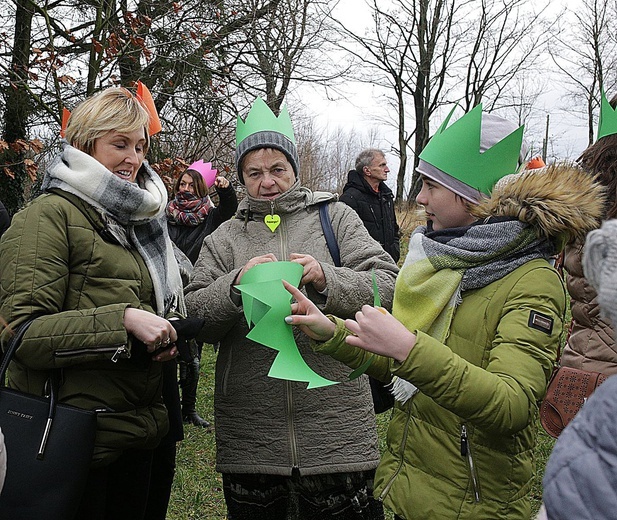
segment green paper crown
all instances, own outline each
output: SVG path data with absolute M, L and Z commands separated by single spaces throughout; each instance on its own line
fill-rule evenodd
M 518 170 L 518 161 L 522 143 L 524 126 L 522 126 L 485 151 L 480 150 L 482 118 L 482 105 L 479 104 L 448 127 L 447 126 L 456 107 L 454 107 L 445 120 L 420 154 L 419 158 L 429 164 L 454 178 L 483 193 L 488 195 L 497 181 L 506 175 L 514 173 Z
M 258 132 L 267 131 L 277 132 L 285 136 L 295 145 L 294 133 L 291 120 L 285 105 L 277 118 L 265 102 L 261 97 L 257 97 L 244 122 L 239 115 L 237 118 L 236 135 L 236 146 L 249 136 Z
M 617 134 L 617 114 L 607 99 L 603 90 L 601 91 L 601 106 L 598 129 L 598 133 L 596 141 L 603 137 L 614 134 Z

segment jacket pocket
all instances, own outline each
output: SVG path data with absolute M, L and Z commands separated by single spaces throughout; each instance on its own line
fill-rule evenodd
M 68 359 L 74 357 L 83 357 L 87 358 L 92 356 L 109 357 L 114 364 L 120 359 L 128 359 L 131 357 L 131 353 L 126 344 L 120 345 L 113 345 L 102 347 L 97 347 L 73 349 L 63 349 L 54 351 L 54 356 L 58 358 Z

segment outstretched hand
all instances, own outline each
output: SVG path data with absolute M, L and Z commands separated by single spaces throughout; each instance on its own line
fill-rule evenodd
M 316 307 L 314 303 L 310 300 L 299 290 L 284 280 L 283 284 L 286 290 L 291 293 L 296 302 L 291 304 L 291 309 L 292 315 L 285 318 L 286 323 L 298 326 L 300 330 L 313 339 L 317 341 L 326 341 L 330 339 L 334 336 L 335 328 L 335 324 L 329 319 Z
M 348 335 L 345 340 L 348 344 L 376 354 L 389 357 L 401 362 L 405 360 L 415 345 L 416 335 L 411 332 L 398 320 L 383 308 L 364 305 L 361 311 L 356 312 L 355 321 L 348 318 L 345 322 L 346 328 L 354 334 Z

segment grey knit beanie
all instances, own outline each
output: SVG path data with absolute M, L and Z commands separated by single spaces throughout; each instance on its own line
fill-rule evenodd
M 235 160 L 238 177 L 241 183 L 244 184 L 243 174 L 241 168 L 242 162 L 246 154 L 254 150 L 265 148 L 272 148 L 281 151 L 285 155 L 292 166 L 297 180 L 299 173 L 299 159 L 296 145 L 286 136 L 278 132 L 267 130 L 269 131 L 259 131 L 248 136 L 238 144 L 235 153 Z

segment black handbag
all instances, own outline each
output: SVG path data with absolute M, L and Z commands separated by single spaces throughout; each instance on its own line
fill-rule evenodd
M 394 405 L 394 396 L 386 386 L 387 384 L 368 375 L 374 408 L 376 414 L 383 413 L 391 409 Z M 319 205 L 320 218 L 321 224 L 329 251 L 335 266 L 341 267 L 340 252 L 334 233 L 331 221 L 329 215 L 326 202 Z
M 0 427 L 4 435 L 7 457 L 7 471 L 4 486 L 0 495 L 0 519 L 13 520 L 69 520 L 74 517 L 82 497 L 92 457 L 96 430 L 96 413 L 57 402 L 57 394 L 59 371 L 48 381 L 49 397 L 41 397 L 5 387 L 5 377 L 8 366 L 31 320 L 17 329 L 6 350 L 0 368 Z

